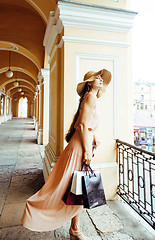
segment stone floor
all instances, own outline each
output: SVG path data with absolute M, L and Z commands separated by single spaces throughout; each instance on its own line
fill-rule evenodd
M 14 118 L 14 119 L 0 125 L 0 216 L 1 214 L 0 223 L 0 239 L 9 240 L 50 240 L 54 239 L 61 240 L 69 239 L 68 229 L 70 223 L 68 222 L 62 227 L 57 230 L 49 232 L 36 232 L 30 231 L 22 226 L 20 221 L 25 205 L 26 199 L 39 190 L 44 183 L 42 172 L 42 162 L 41 158 L 42 146 L 36 145 L 36 133 L 34 129 L 33 119 L 20 119 Z M 153 240 L 155 236 L 153 238 L 153 232 L 149 226 L 145 224 L 128 209 L 125 203 L 115 200 L 117 201 L 108 201 L 107 205 L 91 210 L 85 212 L 81 218 L 81 227 L 84 233 L 92 239 L 97 240 Z

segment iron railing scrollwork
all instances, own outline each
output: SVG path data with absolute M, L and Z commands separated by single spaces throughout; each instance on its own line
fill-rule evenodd
M 119 167 L 119 181 L 118 190 L 117 194 L 126 202 L 146 221 L 155 229 L 155 154 L 141 149 L 125 142 L 116 139 L 118 151 Z

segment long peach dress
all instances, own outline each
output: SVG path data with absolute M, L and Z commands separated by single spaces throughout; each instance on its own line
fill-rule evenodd
M 24 212 L 21 221 L 23 226 L 33 231 L 37 231 L 41 232 L 54 230 L 62 226 L 66 222 L 72 218 L 76 215 L 84 210 L 83 206 L 70 205 L 66 205 L 62 200 L 63 197 L 70 183 L 71 178 L 74 170 L 79 170 L 81 169 L 83 154 L 83 149 L 78 126 L 79 126 L 80 122 L 80 113 L 79 117 L 75 125 L 76 130 L 74 134 L 66 147 L 63 151 L 61 155 L 42 188 L 37 192 L 29 198 L 27 200 Z M 93 137 L 93 133 L 98 124 L 98 116 L 97 112 L 95 108 L 89 123 L 89 132 L 90 146 L 92 146 Z M 83 110 L 81 108 L 80 112 Z

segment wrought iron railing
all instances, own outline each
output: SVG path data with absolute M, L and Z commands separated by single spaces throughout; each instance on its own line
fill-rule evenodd
M 118 195 L 126 202 L 146 221 L 155 229 L 155 154 L 141 149 L 125 142 L 117 140 L 118 155 L 119 163 L 119 176 Z

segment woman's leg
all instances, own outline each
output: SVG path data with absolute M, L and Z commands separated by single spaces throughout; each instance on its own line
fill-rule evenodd
M 71 222 L 71 226 L 69 231 L 70 235 L 70 239 L 74 239 L 75 240 L 75 239 L 82 240 L 89 240 L 89 238 L 85 236 L 84 235 L 81 230 L 80 227 L 80 223 L 79 225 L 80 219 L 80 212 L 79 214 L 72 218 Z
M 71 223 L 71 228 L 76 231 L 78 231 L 80 227 L 79 228 L 80 217 L 81 213 L 78 214 L 74 217 L 72 218 Z

